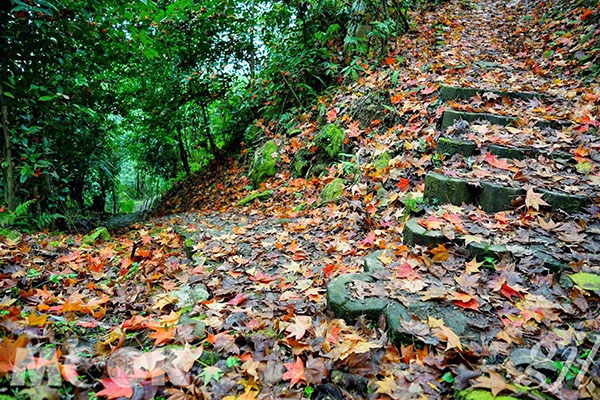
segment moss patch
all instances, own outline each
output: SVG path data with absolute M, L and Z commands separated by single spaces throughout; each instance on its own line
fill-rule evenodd
M 518 400 L 518 398 L 511 396 L 493 396 L 491 392 L 484 390 L 480 390 L 467 389 L 460 391 L 455 394 L 455 398 L 458 400 Z
M 256 152 L 250 173 L 250 177 L 255 187 L 257 187 L 268 178 L 276 174 L 276 166 L 279 159 L 278 148 L 274 141 L 272 140 L 266 142 L 264 146 Z
M 342 150 L 346 136 L 343 132 L 337 125 L 333 124 L 327 124 L 319 133 L 315 138 L 315 142 L 319 148 L 323 149 L 331 158 L 336 158 Z
M 251 203 L 252 202 L 256 199 L 263 199 L 272 196 L 273 192 L 272 190 L 267 190 L 265 191 L 259 192 L 257 191 L 252 193 L 248 195 L 238 202 L 237 206 L 244 206 Z
M 382 169 L 387 168 L 392 157 L 387 153 L 383 153 L 379 155 L 374 159 L 373 164 L 377 169 Z
M 336 178 L 324 187 L 321 192 L 321 198 L 323 202 L 329 202 L 337 200 L 342 196 L 344 189 L 344 180 L 340 178 Z

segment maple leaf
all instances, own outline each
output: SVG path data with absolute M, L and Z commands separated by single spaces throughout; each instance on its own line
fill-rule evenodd
M 188 372 L 191 368 L 197 359 L 202 355 L 203 351 L 203 347 L 192 348 L 187 341 L 182 349 L 170 349 L 176 357 L 173 361 L 174 365 L 186 372 Z
M 2 338 L 2 342 L 0 344 L 0 376 L 3 376 L 9 372 L 13 370 L 17 351 L 19 348 L 23 348 L 27 345 L 28 340 L 26 336 L 20 336 L 16 339 L 12 340 L 7 337 Z
M 203 378 L 203 383 L 205 387 L 211 380 L 218 381 L 221 377 L 223 375 L 223 371 L 217 367 L 215 366 L 209 366 L 204 368 L 200 374 Z
M 123 370 L 117 368 L 115 372 L 116 376 L 100 380 L 104 387 L 104 389 L 96 393 L 97 396 L 105 396 L 109 399 L 119 398 L 121 397 L 130 398 L 133 394 L 133 388 L 131 387 L 131 383 L 126 374 Z
M 394 375 L 386 377 L 382 380 L 376 382 L 377 387 L 376 394 L 384 394 L 394 398 L 394 391 L 399 387 L 396 381 Z
M 546 206 L 550 205 L 542 199 L 543 194 L 537 193 L 536 194 L 532 188 L 531 188 L 527 190 L 527 192 L 525 202 L 526 206 L 530 208 L 534 208 L 538 212 L 541 205 Z
M 348 126 L 348 137 L 352 138 L 356 138 L 360 136 L 361 134 L 360 128 L 359 125 L 359 121 L 353 121 L 355 122 L 351 122 Z
M 476 256 L 470 261 L 466 263 L 465 264 L 465 272 L 468 274 L 476 273 L 479 272 L 479 267 L 483 265 L 485 263 L 483 262 L 477 262 Z
M 286 331 L 291 333 L 286 337 L 295 337 L 296 340 L 299 340 L 305 335 L 306 331 L 312 327 L 312 318 L 309 316 L 295 316 L 295 323 L 290 325 L 286 329 Z
M 420 92 L 425 95 L 430 94 L 434 92 L 439 89 L 435 86 L 430 86 L 426 87 Z
M 494 155 L 490 153 L 487 153 L 485 157 L 485 161 L 492 166 L 496 168 L 507 170 L 511 169 L 509 164 L 508 164 L 506 159 L 499 159 Z
M 227 304 L 232 305 L 236 305 L 236 306 L 242 303 L 246 299 L 244 294 L 240 292 L 234 298 L 230 300 Z
M 296 362 L 292 363 L 285 363 L 284 366 L 287 370 L 282 377 L 283 380 L 290 381 L 290 388 L 299 382 L 302 381 L 306 382 L 305 372 L 303 363 L 301 359 L 297 357 Z
M 490 371 L 489 374 L 491 376 L 487 377 L 483 376 L 476 378 L 477 383 L 472 386 L 474 388 L 481 388 L 490 389 L 493 396 L 497 396 L 501 392 L 505 390 L 516 392 L 516 389 L 511 385 L 507 384 L 504 378 L 498 373 L 494 371 Z
M 404 192 L 405 191 L 409 188 L 410 180 L 407 178 L 400 178 L 398 183 L 396 185 L 397 188 Z
M 329 123 L 333 123 L 337 118 L 337 110 L 334 108 L 332 108 L 327 114 L 327 122 Z
M 154 330 L 156 331 L 149 335 L 149 337 L 155 339 L 155 345 L 159 345 L 170 342 L 174 337 L 175 331 L 175 327 L 168 329 L 160 327 L 155 327 Z

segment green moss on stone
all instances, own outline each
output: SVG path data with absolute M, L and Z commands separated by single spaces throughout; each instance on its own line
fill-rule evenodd
M 273 192 L 272 190 L 267 190 L 265 191 L 261 191 L 263 192 L 256 191 L 248 195 L 238 202 L 237 206 L 244 206 L 251 203 L 252 202 L 256 199 L 263 199 L 272 196 Z
M 445 137 L 440 137 L 437 142 L 436 147 L 436 152 L 443 154 L 452 155 L 457 154 L 461 154 L 468 157 L 474 154 L 477 148 L 477 146 L 474 142 L 466 140 L 461 140 Z
M 381 297 L 368 297 L 362 300 L 355 298 L 348 293 L 347 285 L 352 282 L 359 280 L 370 282 L 375 281 L 369 274 L 344 274 L 331 281 L 327 286 L 327 301 L 328 307 L 338 318 L 342 318 L 348 322 L 353 323 L 357 317 L 363 315 L 372 320 L 377 320 L 388 304 L 388 299 Z
M 276 166 L 279 159 L 278 148 L 274 141 L 272 140 L 266 142 L 264 146 L 256 152 L 250 173 L 250 177 L 255 187 L 257 187 L 268 178 L 274 176 L 276 173 Z
M 470 122 L 481 120 L 497 125 L 509 125 L 515 122 L 518 119 L 514 117 L 485 113 L 479 113 L 463 112 L 452 110 L 445 110 L 442 119 L 441 129 L 445 130 L 459 120 L 463 120 Z
M 521 160 L 527 157 L 535 155 L 536 151 L 532 148 L 520 147 L 510 147 L 494 144 L 490 144 L 486 146 L 490 153 L 495 155 L 500 158 L 514 159 Z
M 392 158 L 388 153 L 383 153 L 381 154 L 380 154 L 374 159 L 373 164 L 377 169 L 383 169 L 387 167 L 388 167 L 389 163 Z
M 342 150 L 346 137 L 344 133 L 337 125 L 333 124 L 328 124 L 319 132 L 315 138 L 315 142 L 317 146 L 324 150 L 331 158 L 336 158 Z
M 417 218 L 410 220 L 405 224 L 403 234 L 403 241 L 405 245 L 422 245 L 424 246 L 441 244 L 447 240 L 440 231 L 428 231 L 419 224 Z
M 587 197 L 578 195 L 574 195 L 556 191 L 553 191 L 542 189 L 538 191 L 543 194 L 542 199 L 548 203 L 553 210 L 561 209 L 569 213 L 573 213 L 578 211 L 582 208 L 586 206 L 590 201 Z
M 491 182 L 482 182 L 480 186 L 480 191 L 478 199 L 478 202 L 485 211 L 491 213 L 512 209 L 512 201 L 521 196 L 526 194 L 524 190 L 519 188 L 514 188 Z
M 321 198 L 324 203 L 338 200 L 342 196 L 344 189 L 344 180 L 340 178 L 337 178 L 330 182 L 322 189 L 321 194 Z
M 476 198 L 474 188 L 471 187 L 466 180 L 456 178 L 452 178 L 447 176 L 435 173 L 429 173 L 425 179 L 424 198 L 431 200 L 435 199 L 442 203 L 447 203 L 455 205 L 470 204 L 474 203 Z

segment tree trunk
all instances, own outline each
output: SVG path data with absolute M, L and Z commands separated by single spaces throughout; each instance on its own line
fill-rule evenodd
M 2 117 L 2 122 L 4 138 L 4 160 L 6 164 L 5 171 L 6 180 L 7 198 L 8 207 L 10 211 L 14 211 L 16 207 L 15 182 L 14 177 L 14 167 L 12 161 L 12 151 L 10 133 L 8 125 L 8 115 L 7 106 L 4 97 L 2 86 L 0 84 L 0 102 Z
M 209 121 L 207 112 L 206 107 L 203 103 L 201 106 L 204 122 L 207 139 L 208 139 L 211 151 L 213 155 L 217 158 L 219 157 L 219 152 L 214 142 L 210 129 L 210 121 Z
M 176 131 L 177 132 L 178 146 L 184 170 L 185 170 L 187 176 L 189 176 L 191 171 L 190 168 L 187 152 L 186 152 L 181 132 L 181 128 L 179 126 Z

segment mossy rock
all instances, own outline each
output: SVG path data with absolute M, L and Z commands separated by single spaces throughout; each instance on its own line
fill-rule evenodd
M 459 99 L 469 99 L 479 94 L 491 93 L 505 97 L 525 99 L 530 99 L 543 96 L 542 94 L 534 92 L 513 92 L 491 89 L 483 89 L 464 87 L 442 86 L 440 90 L 441 98 L 445 101 Z M 490 64 L 499 65 L 495 63 L 488 63 Z M 480 63 L 484 64 L 485 62 Z
M 434 199 L 442 203 L 447 203 L 455 205 L 470 204 L 474 203 L 476 198 L 476 190 L 465 180 L 446 176 L 441 174 L 433 173 L 428 173 L 425 179 L 424 197 L 430 200 Z
M 383 263 L 379 260 L 379 256 L 385 252 L 381 250 L 377 250 L 369 255 L 364 260 L 364 268 L 365 272 L 371 273 L 383 270 L 384 268 Z
M 469 256 L 479 258 L 492 257 L 498 260 L 500 260 L 504 255 L 509 253 L 508 249 L 504 246 L 500 245 L 495 245 L 488 242 L 471 242 L 466 246 Z
M 381 153 L 383 154 L 380 154 L 374 159 L 373 164 L 374 165 L 376 169 L 383 169 L 389 166 L 389 163 L 392 158 L 390 154 L 386 153 Z
M 442 154 L 446 154 L 451 156 L 458 153 L 463 155 L 467 157 L 473 155 L 477 149 L 476 143 L 466 140 L 461 140 L 452 138 L 444 137 L 440 137 L 437 142 L 436 147 L 436 152 Z
M 480 120 L 489 122 L 491 124 L 507 126 L 514 123 L 518 119 L 515 117 L 498 115 L 487 113 L 480 113 L 464 112 L 453 110 L 445 110 L 442 117 L 441 129 L 445 131 L 449 127 L 453 125 L 456 121 L 463 120 L 469 122 L 478 121 Z
M 308 171 L 310 167 L 310 154 L 306 149 L 302 149 L 297 151 L 294 158 L 294 160 L 292 163 L 292 168 L 291 175 L 296 178 L 300 177 L 304 177 Z
M 492 182 L 481 182 L 480 189 L 478 198 L 478 202 L 485 211 L 489 213 L 493 213 L 513 209 L 512 202 L 519 197 L 523 196 L 527 193 L 523 189 L 506 186 Z
M 479 336 L 469 328 L 468 323 L 472 317 L 469 313 L 454 306 L 446 305 L 431 301 L 413 300 L 409 301 L 409 305 L 405 306 L 398 302 L 392 302 L 385 312 L 386 322 L 389 329 L 389 335 L 393 343 L 406 345 L 414 343 L 416 339 L 413 335 L 406 332 L 401 323 L 415 318 L 426 322 L 429 317 L 443 320 L 445 325 L 449 327 L 455 333 L 463 338 L 475 339 Z
M 334 124 L 329 124 L 324 127 L 321 130 L 315 137 L 315 142 L 317 146 L 326 152 L 330 158 L 334 159 L 338 157 L 339 153 L 343 150 L 344 143 L 346 136 L 342 130 L 338 126 Z
M 536 153 L 534 149 L 529 148 L 525 147 L 510 147 L 501 145 L 493 144 L 489 144 L 487 147 L 488 151 L 499 158 L 514 159 L 521 160 L 527 157 L 535 156 Z
M 321 199 L 323 203 L 331 202 L 336 201 L 341 197 L 344 191 L 344 185 L 345 181 L 340 178 L 336 178 L 330 182 L 322 189 L 321 194 Z
M 278 148 L 274 141 L 271 140 L 267 142 L 256 152 L 250 173 L 250 177 L 255 187 L 257 187 L 268 178 L 273 176 L 277 173 L 276 167 L 279 159 Z
M 485 390 L 473 389 L 466 389 L 461 391 L 456 392 L 454 396 L 456 400 L 520 400 L 516 397 L 510 396 L 495 396 L 490 392 Z
M 372 320 L 377 320 L 388 305 L 388 299 L 381 297 L 368 297 L 361 300 L 355 298 L 348 293 L 347 285 L 355 281 L 360 280 L 365 281 L 370 283 L 375 281 L 371 275 L 367 274 L 344 274 L 332 280 L 327 286 L 327 304 L 329 309 L 334 313 L 337 318 L 341 318 L 349 323 L 353 323 L 359 316 L 363 315 Z
M 256 191 L 248 195 L 241 200 L 236 204 L 239 206 L 244 206 L 251 203 L 256 199 L 257 199 L 261 200 L 272 196 L 273 192 L 272 190 L 267 190 L 263 191 Z
M 415 218 L 410 220 L 405 224 L 403 234 L 403 241 L 405 245 L 424 245 L 422 246 L 437 245 L 448 241 L 441 231 L 431 231 L 427 230 L 418 223 L 418 219 Z
M 536 127 L 541 128 L 549 128 L 559 130 L 572 125 L 572 122 L 567 120 L 538 120 L 535 124 Z
M 574 213 L 578 211 L 587 205 L 591 201 L 587 197 L 579 195 L 574 195 L 561 192 L 548 190 L 544 189 L 540 189 L 539 192 L 543 194 L 542 199 L 549 204 L 552 210 L 556 210 L 560 209 L 569 213 Z

